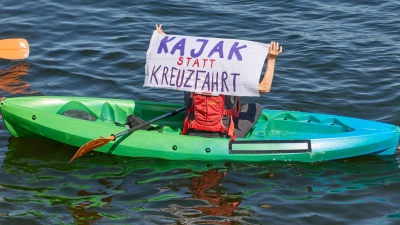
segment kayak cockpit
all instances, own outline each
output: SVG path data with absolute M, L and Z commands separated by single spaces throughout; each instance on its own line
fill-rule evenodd
M 264 139 L 297 139 L 315 137 L 313 138 L 351 132 L 355 129 L 347 125 L 335 117 L 318 117 L 312 114 L 299 114 L 295 112 L 274 113 L 270 114 L 268 110 L 264 110 L 258 121 L 245 138 L 254 137 Z M 129 115 L 134 114 L 145 121 L 166 113 L 174 108 L 164 106 L 164 105 L 137 101 L 127 105 L 125 102 L 120 104 L 104 101 L 99 104 L 88 104 L 83 101 L 76 101 L 72 100 L 64 103 L 59 108 L 56 114 L 65 115 L 71 112 L 78 112 L 78 119 L 93 118 L 95 119 L 87 119 L 97 122 L 119 124 L 125 124 L 126 119 Z M 171 133 L 180 134 L 183 123 L 183 112 L 181 114 L 158 121 L 153 126 L 161 133 Z
M 109 124 L 125 124 L 126 120 L 129 115 L 133 114 L 145 121 L 147 121 L 176 109 L 174 104 L 156 104 L 143 101 L 132 101 L 127 104 L 127 102 L 110 102 L 106 101 L 100 102 L 87 102 L 80 100 L 79 101 L 71 100 L 59 105 L 56 114 L 72 117 L 79 119 L 95 121 L 95 122 Z M 167 126 L 172 128 L 166 128 L 165 131 L 173 129 L 175 134 L 176 127 L 183 127 L 183 113 L 157 121 L 154 125 L 158 127 Z

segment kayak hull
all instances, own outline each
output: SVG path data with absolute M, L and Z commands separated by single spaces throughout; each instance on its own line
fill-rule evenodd
M 254 162 L 271 161 L 293 161 L 310 162 L 332 160 L 363 155 L 395 155 L 399 142 L 400 128 L 394 125 L 361 119 L 323 114 L 264 109 L 260 118 L 245 138 L 238 138 L 232 142 L 226 138 L 207 138 L 182 135 L 181 130 L 184 117 L 183 112 L 153 123 L 153 130 L 139 130 L 116 139 L 95 150 L 111 154 L 133 157 L 153 157 L 171 160 L 201 160 L 210 161 L 221 160 Z M 120 125 L 125 123 L 127 115 L 134 114 L 147 121 L 183 106 L 179 104 L 87 97 L 35 96 L 3 99 L 1 105 L 3 121 L 10 133 L 16 137 L 47 138 L 74 146 L 79 147 L 92 140 L 121 132 L 128 129 Z M 81 110 L 93 116 L 97 120 L 91 121 L 68 117 L 60 114 L 68 110 Z

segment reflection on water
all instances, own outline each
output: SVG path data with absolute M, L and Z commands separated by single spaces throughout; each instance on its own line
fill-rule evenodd
M 28 95 L 37 93 L 31 88 L 31 86 L 22 79 L 22 77 L 28 74 L 28 69 L 29 71 L 30 64 L 26 62 L 20 61 L 8 68 L 0 70 L 0 89 L 12 95 L 21 94 Z
M 191 180 L 191 185 L 189 189 L 193 194 L 193 198 L 203 200 L 208 205 L 193 207 L 196 209 L 201 210 L 204 214 L 208 215 L 227 216 L 231 216 L 234 210 L 237 210 L 240 203 L 240 198 L 233 198 L 226 195 L 224 198 L 222 183 L 220 180 L 225 176 L 227 172 L 220 172 L 216 169 L 212 169 L 207 171 L 201 172 L 195 172 L 195 174 L 201 175 L 198 177 L 193 177 Z
M 187 171 L 194 175 L 193 177 L 189 178 L 190 184 L 187 189 L 192 193 L 191 197 L 186 199 L 178 204 L 172 204 L 162 210 L 163 212 L 167 212 L 175 216 L 179 217 L 179 222 L 185 224 L 232 224 L 232 222 L 243 222 L 243 218 L 251 219 L 250 212 L 244 209 L 240 209 L 239 205 L 242 199 L 241 197 L 232 196 L 228 194 L 230 192 L 224 184 L 229 183 L 229 180 L 224 179 L 230 169 L 232 170 L 230 163 L 225 163 L 226 168 L 214 168 L 203 171 Z M 183 187 L 179 185 L 172 188 L 176 190 Z M 174 217 L 168 216 L 163 217 L 171 219 Z
M 147 223 L 162 224 L 263 224 L 267 221 L 300 221 L 314 224 L 318 221 L 326 221 L 339 222 L 345 220 L 357 220 L 363 218 L 357 212 L 371 209 L 371 205 L 375 206 L 374 216 L 382 221 L 386 218 L 398 218 L 393 196 L 398 194 L 400 174 L 396 157 L 363 157 L 314 164 L 300 163 L 248 163 L 185 161 L 169 161 L 146 158 L 129 158 L 96 153 L 85 155 L 77 163 L 68 164 L 69 159 L 76 151 L 75 147 L 48 140 L 29 139 L 10 137 L 8 141 L 8 147 L 0 167 L 1 172 L 0 221 L 25 222 L 34 221 L 46 224 L 69 223 L 82 224 L 113 223 L 134 224 Z M 326 213 L 328 208 L 336 210 Z M 373 190 L 374 196 L 368 195 Z M 355 206 L 359 211 L 352 211 Z
M 102 215 L 98 212 L 91 209 L 95 203 L 88 200 L 83 200 L 73 205 L 66 205 L 67 210 L 71 211 L 74 222 L 81 224 L 91 224 L 94 222 L 102 219 Z M 108 178 L 98 179 L 98 183 L 104 187 L 98 191 L 101 192 L 88 192 L 84 190 L 79 191 L 77 194 L 80 198 L 85 199 L 90 199 L 94 196 L 106 194 L 104 190 L 111 188 L 115 190 L 120 190 L 122 183 L 114 187 L 112 182 L 108 181 Z M 111 207 L 112 198 L 115 196 L 113 195 L 106 197 L 98 199 L 101 203 L 101 207 L 107 208 Z

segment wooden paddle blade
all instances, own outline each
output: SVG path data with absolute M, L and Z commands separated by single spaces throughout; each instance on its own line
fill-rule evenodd
M 90 141 L 84 145 L 77 151 L 73 157 L 69 162 L 70 163 L 75 159 L 81 156 L 86 153 L 91 151 L 106 144 L 112 140 L 116 139 L 115 138 L 113 135 L 107 138 L 100 138 Z
M 29 45 L 27 41 L 27 40 L 20 38 L 15 38 L 13 39 L 6 39 L 0 40 L 0 58 L 14 60 L 27 58 L 29 54 Z

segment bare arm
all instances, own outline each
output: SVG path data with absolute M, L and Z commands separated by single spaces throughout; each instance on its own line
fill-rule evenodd
M 270 44 L 266 69 L 264 76 L 262 80 L 259 84 L 258 89 L 259 93 L 265 93 L 270 92 L 271 87 L 274 74 L 275 63 L 276 59 L 281 52 L 282 54 L 282 46 L 279 46 L 279 43 L 277 42 L 272 41 Z

